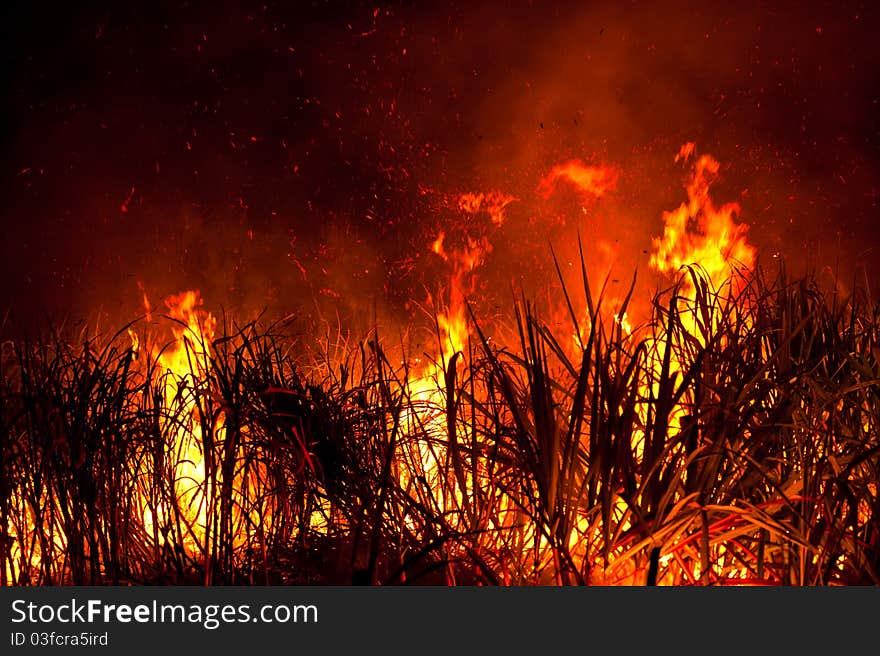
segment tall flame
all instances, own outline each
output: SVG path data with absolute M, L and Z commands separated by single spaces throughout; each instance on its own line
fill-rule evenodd
M 177 507 L 184 510 L 184 520 L 188 529 L 184 544 L 194 553 L 203 547 L 207 530 L 209 498 L 206 489 L 205 457 L 201 423 L 195 397 L 191 390 L 204 385 L 211 365 L 210 344 L 216 329 L 216 321 L 212 314 L 201 310 L 202 300 L 198 291 L 189 290 L 165 298 L 168 316 L 174 323 L 172 327 L 174 341 L 168 348 L 156 351 L 164 408 L 174 410 L 171 415 L 162 418 L 162 430 L 171 436 L 170 450 L 173 460 L 173 474 Z M 169 520 L 167 508 L 156 508 L 156 518 L 149 508 L 145 514 L 145 524 L 150 530 L 155 520 L 163 523 Z
M 662 236 L 653 239 L 650 265 L 657 271 L 668 274 L 677 272 L 681 267 L 693 264 L 699 265 L 716 287 L 728 280 L 735 271 L 753 269 L 757 250 L 745 239 L 749 227 L 734 220 L 740 212 L 739 204 L 732 202 L 716 207 L 709 193 L 711 185 L 717 177 L 720 168 L 719 161 L 708 155 L 701 155 L 696 161 L 686 184 L 688 199 L 676 209 L 663 214 L 664 228 Z M 683 145 L 675 160 L 687 162 L 695 153 L 695 144 L 689 143 Z

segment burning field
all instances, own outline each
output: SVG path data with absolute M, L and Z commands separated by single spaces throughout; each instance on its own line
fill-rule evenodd
M 6 140 L 4 259 L 6 318 L 0 326 L 0 574 L 3 585 L 199 584 L 686 585 L 880 585 L 880 304 L 874 298 L 878 179 L 878 56 L 869 46 L 879 22 L 866 7 L 742 8 L 730 13 L 706 6 L 656 2 L 624 9 L 607 3 L 515 7 L 502 16 L 495 5 L 374 6 L 157 5 L 135 15 L 111 6 L 69 12 L 69 27 L 36 37 L 41 17 L 23 10 L 12 79 L 14 126 Z

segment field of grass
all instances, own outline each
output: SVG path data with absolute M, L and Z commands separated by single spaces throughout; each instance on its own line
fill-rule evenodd
M 431 379 L 420 378 L 397 352 L 400 347 L 376 332 L 359 341 L 316 343 L 307 348 L 289 325 L 221 321 L 209 345 L 188 341 L 188 374 L 162 369 L 161 350 L 152 348 L 147 329 L 137 322 L 108 335 L 75 339 L 49 330 L 41 340 L 4 339 L 0 363 L 0 574 L 3 585 L 114 584 L 530 584 L 821 585 L 880 584 L 880 307 L 862 288 L 845 297 L 821 291 L 815 279 L 756 273 L 717 290 L 695 269 L 685 271 L 678 285 L 656 294 L 648 321 L 626 331 L 589 287 L 566 291 L 561 306 L 589 308 L 584 319 L 572 308 L 568 326 L 551 328 L 524 298 L 507 326 L 516 337 L 504 340 L 472 313 L 468 348 L 437 363 Z

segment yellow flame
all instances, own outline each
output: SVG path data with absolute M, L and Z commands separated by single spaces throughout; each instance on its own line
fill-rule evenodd
M 734 221 L 740 210 L 740 206 L 733 202 L 716 207 L 709 193 L 712 184 L 718 175 L 720 167 L 719 162 L 709 155 L 702 155 L 696 161 L 686 184 L 688 200 L 676 209 L 663 214 L 664 228 L 662 236 L 652 240 L 653 251 L 649 263 L 657 271 L 668 274 L 677 272 L 681 267 L 696 264 L 704 270 L 715 287 L 727 282 L 735 271 L 753 268 L 757 251 L 746 239 L 748 226 Z M 695 151 L 694 143 L 684 144 L 675 161 L 688 161 Z

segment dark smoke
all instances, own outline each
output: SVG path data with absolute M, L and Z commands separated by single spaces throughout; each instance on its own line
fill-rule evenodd
M 138 309 L 140 280 L 154 302 L 183 288 L 200 288 L 210 305 L 238 311 L 346 313 L 366 303 L 403 309 L 409 300 L 423 301 L 444 272 L 426 246 L 454 217 L 442 207 L 442 194 L 497 188 L 521 197 L 505 225 L 490 233 L 494 248 L 484 272 L 503 296 L 523 269 L 547 268 L 547 242 L 570 243 L 576 228 L 592 243 L 600 237 L 617 249 L 616 279 L 627 281 L 634 266 L 646 275 L 650 238 L 660 233 L 660 214 L 683 201 L 683 170 L 672 159 L 685 140 L 718 158 L 725 168 L 715 191 L 719 201 L 738 201 L 765 263 L 784 257 L 794 266 L 879 278 L 876 228 L 880 171 L 880 52 L 875 43 L 880 21 L 873 3 L 630 3 L 610 2 L 458 3 L 106 2 L 17 4 L 6 7 L 2 240 L 0 309 L 23 326 L 44 315 L 79 318 L 100 311 L 127 318 Z M 572 158 L 614 164 L 622 173 L 617 192 L 564 220 L 530 200 L 541 176 L 556 162 Z M 561 213 L 575 206 L 562 197 L 554 208 Z

